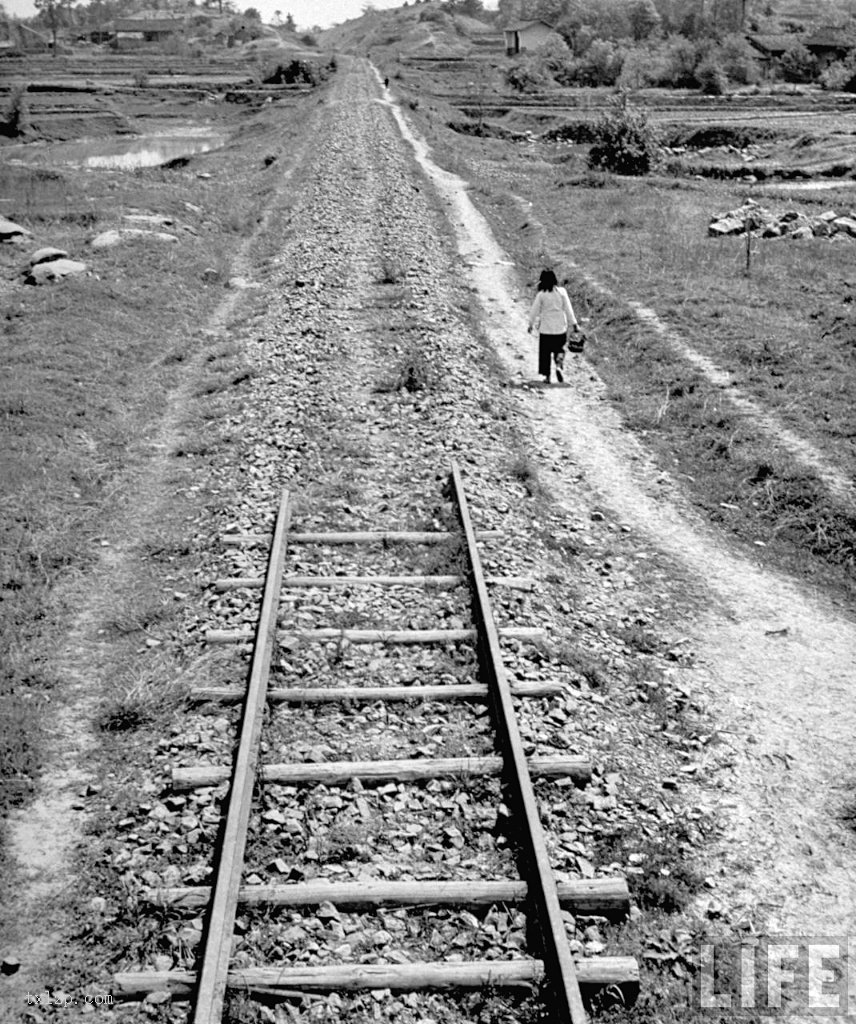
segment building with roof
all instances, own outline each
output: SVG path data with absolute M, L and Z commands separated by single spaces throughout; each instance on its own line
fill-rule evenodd
M 795 33 L 786 33 L 770 34 L 750 33 L 745 36 L 765 77 L 772 77 L 783 55 L 792 48 L 802 42 L 802 36 Z
M 183 38 L 185 33 L 185 19 L 158 16 L 154 13 L 141 13 L 128 17 L 115 19 L 115 46 L 121 50 L 161 45 L 171 40 Z
M 836 27 L 821 27 L 803 39 L 803 43 L 816 59 L 821 70 L 826 68 L 832 63 L 845 59 L 856 47 L 856 37 L 848 30 Z
M 546 22 L 540 19 L 522 22 L 508 26 L 504 30 L 505 48 L 507 56 L 511 56 L 529 50 L 533 50 L 553 40 L 561 39 L 558 33 Z

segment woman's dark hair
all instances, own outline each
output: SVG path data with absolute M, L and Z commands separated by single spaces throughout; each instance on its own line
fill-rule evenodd
M 557 279 L 554 271 L 547 269 L 541 272 L 538 287 L 538 291 L 552 291 L 557 285 Z

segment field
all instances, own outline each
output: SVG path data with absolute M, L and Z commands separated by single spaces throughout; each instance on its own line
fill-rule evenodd
M 651 91 L 632 97 L 670 147 L 658 172 L 635 180 L 587 170 L 589 128 L 610 101 L 606 91 L 558 90 L 525 99 L 509 94 L 492 62 L 441 63 L 406 59 L 388 66 L 396 90 L 410 106 L 442 163 L 471 183 L 471 195 L 517 263 L 522 294 L 532 293 L 541 265 L 553 265 L 567 281 L 591 336 L 590 355 L 624 421 L 656 451 L 663 469 L 677 476 L 704 514 L 753 546 L 757 554 L 851 596 L 856 537 L 851 481 L 856 470 L 856 432 L 851 415 L 856 329 L 853 312 L 852 238 L 752 239 L 748 274 L 745 238 L 708 238 L 707 227 L 713 216 L 752 200 L 776 212 L 849 214 L 856 204 L 856 154 L 851 98 L 777 87 L 727 100 Z M 805 465 L 780 439 L 787 430 L 808 440 L 842 485 L 846 498 L 832 498 L 816 466 Z M 765 430 L 747 410 L 745 400 L 775 417 Z M 725 386 L 699 367 L 705 359 L 728 380 Z
M 0 214 L 25 223 L 35 245 L 53 245 L 88 263 L 91 273 L 57 287 L 21 288 L 28 244 L 0 246 L 0 306 L 4 323 L 0 391 L 0 535 L 2 539 L 0 635 L 5 654 L 0 682 L 0 716 L 7 725 L 0 750 L 1 806 L 4 810 L 29 801 L 49 742 L 43 719 L 61 699 L 64 682 L 52 667 L 61 630 L 69 627 L 66 591 L 103 557 L 111 522 L 126 500 L 128 482 L 158 447 L 164 405 L 181 383 L 175 368 L 192 364 L 206 344 L 215 346 L 198 387 L 227 388 L 243 374 L 235 355 L 197 329 L 222 294 L 237 252 L 255 230 L 261 203 L 270 190 L 270 167 L 285 156 L 303 107 L 304 93 L 288 88 L 240 91 L 236 82 L 250 83 L 253 67 L 230 66 L 235 102 L 131 83 L 140 66 L 126 67 L 124 89 L 113 65 L 74 69 L 89 80 L 82 93 L 69 88 L 69 62 L 58 62 L 61 79 L 34 96 L 31 129 L 53 140 L 80 136 L 82 124 L 96 135 L 151 124 L 158 128 L 218 127 L 232 139 L 224 148 L 165 169 L 93 172 L 76 168 L 28 167 L 0 161 Z M 128 227 L 123 215 L 136 211 L 166 218 L 179 241 L 174 245 L 141 240 L 96 253 L 88 244 L 98 232 Z M 110 117 L 92 118 L 89 96 L 109 94 Z M 28 71 L 46 77 L 54 65 L 30 61 Z M 111 83 L 94 81 L 101 70 Z M 207 67 L 207 80 L 220 69 Z

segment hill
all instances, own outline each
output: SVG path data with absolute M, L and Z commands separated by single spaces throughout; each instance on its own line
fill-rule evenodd
M 319 34 L 319 43 L 324 48 L 359 54 L 364 54 L 374 49 L 392 48 L 400 52 L 415 55 L 462 56 L 481 43 L 493 42 L 498 50 L 502 47 L 502 34 L 491 24 L 460 14 L 451 14 L 443 10 L 441 3 L 424 3 L 416 5 L 380 11 L 369 11 L 360 17 L 340 24 Z
M 824 25 L 842 24 L 848 21 L 856 12 L 856 6 L 848 0 L 773 0 L 769 5 L 773 12 L 773 17 L 780 21 L 792 21 L 802 23 L 808 28 Z M 768 6 L 759 4 L 759 7 Z

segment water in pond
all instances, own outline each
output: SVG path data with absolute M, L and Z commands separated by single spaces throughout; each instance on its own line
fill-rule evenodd
M 227 134 L 202 131 L 195 133 L 144 136 L 120 139 L 105 139 L 42 145 L 12 146 L 0 150 L 0 158 L 28 166 L 49 167 L 69 165 L 81 168 L 131 170 L 137 168 L 158 166 L 177 158 L 213 150 L 223 145 L 227 138 Z

